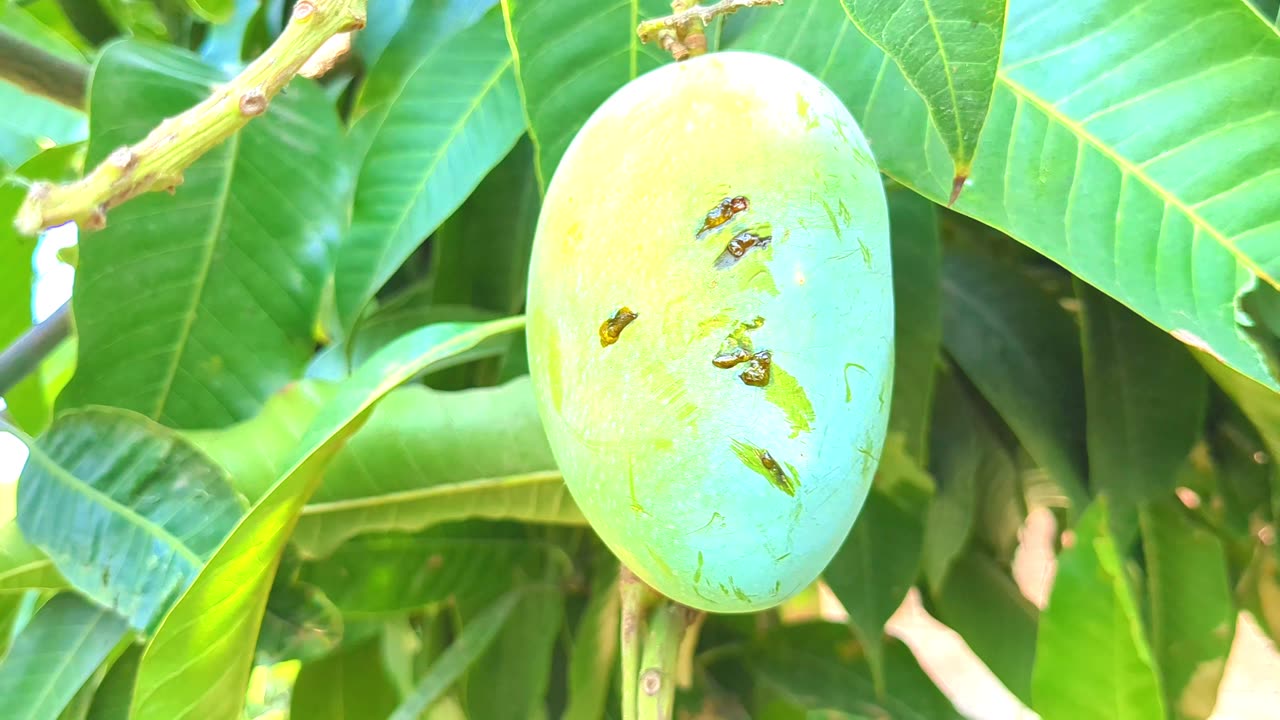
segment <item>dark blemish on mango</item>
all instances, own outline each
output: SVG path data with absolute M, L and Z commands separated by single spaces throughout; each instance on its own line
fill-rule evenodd
M 701 580 L 704 561 L 703 553 L 699 550 L 697 558 L 697 566 L 692 580 L 696 583 Z
M 855 368 L 865 373 L 869 371 L 861 364 L 851 362 L 845 364 L 843 373 L 846 387 L 846 402 L 851 402 L 852 398 L 851 386 L 850 386 L 848 378 L 848 370 L 851 368 Z
M 792 554 L 791 552 L 787 552 L 782 555 L 775 558 L 775 562 L 782 562 Z
M 741 347 L 735 347 L 728 353 L 720 354 L 713 358 L 712 364 L 719 368 L 728 369 L 745 362 L 751 360 L 751 354 Z
M 744 384 L 756 387 L 766 387 L 769 383 L 771 374 L 772 356 L 771 351 L 763 350 L 752 355 L 749 365 L 739 376 Z
M 739 233 L 729 240 L 724 249 L 714 262 L 714 266 L 718 269 L 724 269 L 733 265 L 755 247 L 763 249 L 769 246 L 773 235 L 763 235 L 753 231 L 747 230 Z
M 750 332 L 763 326 L 765 321 L 763 317 L 757 316 L 750 321 L 740 323 L 726 336 L 712 361 L 715 366 L 724 369 L 728 369 L 750 360 L 754 350 L 752 341 L 749 335 Z M 726 317 L 718 316 L 712 320 L 719 322 Z M 711 321 L 704 321 L 704 325 Z
M 601 346 L 606 347 L 616 342 L 620 338 L 621 331 L 639 316 L 624 305 L 601 325 L 599 331 Z
M 748 210 L 750 206 L 748 198 L 744 196 L 724 197 L 705 217 L 702 226 L 695 234 L 695 239 L 700 240 L 709 233 L 721 227 L 735 216 Z
M 790 476 L 767 450 L 736 440 L 732 440 L 732 447 L 734 452 L 747 467 L 763 477 L 772 485 L 790 496 L 794 497 L 799 484 L 798 475 L 794 467 L 789 465 Z
M 775 585 L 773 591 L 775 595 L 779 594 L 781 589 L 781 585 L 780 581 L 775 581 Z

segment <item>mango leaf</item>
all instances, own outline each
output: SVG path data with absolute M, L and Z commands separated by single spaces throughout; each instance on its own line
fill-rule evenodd
M 66 18 L 54 0 L 37 0 L 25 3 L 7 3 L 0 7 L 0 26 L 20 37 L 26 42 L 62 59 L 73 62 L 84 63 L 86 58 L 86 47 L 83 39 L 76 36 L 75 32 L 69 25 Z
M 25 538 L 48 554 L 63 576 L 82 593 L 125 618 L 133 629 L 147 634 L 187 587 L 244 512 L 245 506 L 218 467 L 176 433 L 132 412 L 110 408 L 91 408 L 60 415 L 41 438 L 34 440 L 14 428 L 9 429 L 29 446 L 30 455 L 18 485 L 17 522 Z
M 887 192 L 891 232 L 894 293 L 895 347 L 894 382 L 888 431 L 904 434 L 906 453 L 924 467 L 928 462 L 928 433 L 932 414 L 934 385 L 942 336 L 941 317 L 941 245 L 939 239 L 936 207 L 923 197 L 902 188 L 890 187 Z
M 1074 545 L 1059 554 L 1058 567 L 1047 608 L 1041 612 L 1032 680 L 1032 708 L 1045 720 L 1062 720 L 1089 717 L 1165 718 L 1165 709 L 1156 665 L 1142 623 L 1142 618 L 1111 533 L 1106 498 L 1095 499 L 1076 524 Z
M 1076 509 L 1085 505 L 1086 468 L 1084 400 L 1078 330 L 1064 310 L 1012 266 L 969 252 L 957 250 L 945 253 L 943 264 L 943 342 L 947 352 L 1000 415 L 1039 464 L 1046 469 Z
M 397 386 L 436 362 L 476 345 L 491 336 L 522 328 L 523 316 L 482 324 L 440 324 L 421 328 L 392 343 L 361 367 L 323 408 L 297 446 L 286 470 L 230 535 L 162 623 L 143 656 L 132 712 L 135 716 L 185 720 L 239 720 L 257 634 L 273 575 L 301 507 L 314 491 L 329 460 L 359 426 L 376 402 Z
M 77 372 L 57 401 L 59 410 L 96 404 L 130 408 L 170 426 L 184 428 L 220 427 L 251 417 L 273 392 L 299 376 L 314 350 L 312 335 L 331 262 L 332 246 L 341 235 L 346 215 L 343 205 L 350 179 L 340 171 L 336 152 L 314 150 L 340 145 L 339 125 L 332 106 L 310 80 L 298 79 L 272 105 L 270 111 L 190 166 L 174 197 L 150 192 L 112 210 L 107 227 L 82 244 L 74 289 L 79 344 Z M 91 92 L 91 138 L 88 162 L 95 165 L 120 145 L 139 140 L 158 123 L 200 101 L 225 77 L 177 48 L 127 41 L 109 45 L 98 59 Z
M 129 633 L 128 625 L 123 618 L 73 593 L 61 593 L 44 604 L 18 636 L 0 665 L 0 698 L 4 698 L 5 720 L 55 720 L 86 682 Z
M 0 171 L 22 166 L 42 152 L 55 146 L 79 143 L 89 136 L 89 122 L 84 113 L 70 108 L 40 96 L 28 93 L 14 85 L 0 81 L 0 106 L 9 110 L 0 116 Z
M 543 711 L 549 684 L 556 641 L 560 639 L 564 618 L 564 596 L 557 584 L 566 569 L 555 562 L 544 562 L 541 576 L 528 579 L 545 581 L 524 591 L 495 639 L 475 660 L 466 673 L 464 703 L 469 720 L 502 720 L 536 717 Z M 475 622 L 487 611 L 486 607 L 469 607 L 461 603 L 458 610 L 465 624 Z
M 341 326 L 352 329 L 369 300 L 421 242 L 458 208 L 489 171 L 509 152 L 523 131 L 518 96 L 500 16 L 495 8 L 477 23 L 445 41 L 424 58 L 384 115 L 371 116 L 371 144 L 360 169 L 350 232 L 338 253 L 334 295 Z
M 294 684 L 290 712 L 291 717 L 313 720 L 353 720 L 357 718 L 386 718 L 396 707 L 399 700 L 398 693 L 382 662 L 380 640 L 377 635 L 349 646 L 345 646 L 330 655 L 303 665 Z
M 618 567 L 616 562 L 604 562 L 594 573 L 588 602 L 579 619 L 574 632 L 568 671 L 568 703 L 560 720 L 596 720 L 604 716 L 619 646 L 620 597 L 618 590 Z M 612 561 L 613 555 L 602 552 L 599 556 Z
M 907 457 L 898 438 L 892 438 L 886 444 L 872 489 L 851 531 L 822 575 L 842 604 L 864 650 L 878 693 L 885 692 L 884 660 L 882 656 L 885 624 L 901 604 L 919 573 L 925 518 L 933 490 L 933 481 Z
M 236 7 L 236 0 L 187 0 L 187 4 L 194 14 L 213 25 L 225 23 L 232 18 Z
M 299 580 L 302 564 L 296 552 L 287 547 L 269 594 L 255 653 L 256 665 L 271 665 L 296 659 L 306 664 L 332 653 L 344 639 L 345 626 L 340 611 L 326 595 L 314 586 Z
M 1176 473 L 1201 435 L 1208 397 L 1206 374 L 1179 342 L 1105 295 L 1076 280 L 1076 294 L 1081 302 L 1083 362 L 1086 394 L 1089 478 L 1096 491 L 1107 493 L 1113 532 L 1120 547 L 1126 547 L 1136 533 L 1139 502 L 1168 494 L 1174 489 Z
M 1052 0 L 1009 0 L 1001 68 L 966 189 L 954 208 L 1015 237 L 1186 343 L 1208 347 L 1232 367 L 1277 391 L 1280 387 L 1252 333 L 1259 322 L 1240 311 L 1240 295 L 1254 287 L 1273 289 L 1280 269 L 1280 205 L 1271 201 L 1280 133 L 1264 131 L 1280 109 L 1280 97 L 1268 90 L 1280 56 L 1280 35 L 1240 0 L 1177 0 L 1140 8 L 1125 0 L 1090 0 L 1062 13 Z M 928 108 L 891 58 L 840 18 L 844 10 L 828 2 L 790 2 L 769 10 L 769 22 L 754 23 L 731 47 L 766 51 L 798 63 L 828 83 L 851 110 L 869 139 L 883 172 L 939 203 L 948 200 L 954 169 L 942 136 L 931 122 Z
M 111 666 L 94 694 L 87 716 L 88 720 L 129 720 L 129 707 L 144 646 L 135 644 L 130 646 Z
M 947 147 L 955 166 L 953 202 L 968 175 L 991 100 L 1000 58 L 1005 20 L 1005 0 L 841 0 L 850 20 L 894 61 L 905 78 L 920 95 L 928 108 L 931 119 Z
M 457 637 L 432 665 L 420 680 L 412 692 L 391 715 L 389 720 L 417 720 L 462 674 L 492 643 L 514 610 L 522 594 L 519 590 L 508 592 L 472 619 Z
M 1179 720 L 1205 720 L 1213 714 L 1219 688 L 1233 640 L 1237 615 L 1223 545 L 1213 532 L 1196 524 L 1178 500 L 1170 493 L 1166 498 L 1145 503 L 1140 512 L 1142 542 L 1146 563 L 1152 645 L 1161 673 L 1166 705 Z
M 909 649 L 898 640 L 889 640 L 883 649 L 888 683 L 885 696 L 877 696 L 868 666 L 850 628 L 839 624 L 813 621 L 781 627 L 753 644 L 750 669 L 758 679 L 802 707 L 812 710 L 832 710 L 850 713 L 857 717 L 889 717 L 895 720 L 959 720 L 961 716 L 921 669 Z
M 461 518 L 509 518 L 538 523 L 586 524 L 559 475 L 540 421 L 528 376 L 498 387 L 446 393 L 421 387 L 407 387 L 390 394 L 329 467 L 326 480 L 303 511 L 292 540 L 306 557 L 324 557 L 346 539 L 362 533 L 391 530 L 417 531 L 434 524 Z
M 1248 0 L 1250 4 L 1258 11 L 1263 20 L 1280 27 L 1280 0 Z
M 57 591 L 65 589 L 70 586 L 56 568 L 52 560 L 37 548 L 26 541 L 16 522 L 11 521 L 0 526 L 0 596 L 6 593 L 32 589 Z
M 530 138 L 535 149 L 535 169 L 540 186 L 545 190 L 562 155 L 591 114 L 615 91 L 630 80 L 671 60 L 654 43 L 641 44 L 635 29 L 641 20 L 670 15 L 670 4 L 662 0 L 559 0 L 553 4 L 534 0 L 501 0 Z
M 561 549 L 547 543 L 531 541 L 520 532 L 502 532 L 504 527 L 484 523 L 467 522 L 434 528 L 417 534 L 392 533 L 364 536 L 341 545 L 330 557 L 302 565 L 300 580 L 318 588 L 349 618 L 368 618 L 433 607 L 450 600 L 472 606 L 490 602 L 504 591 L 549 565 L 566 572 L 570 562 Z
M 957 557 L 952 572 L 948 573 L 941 586 L 932 588 L 933 610 L 941 621 L 958 633 L 969 647 L 1015 697 L 1025 704 L 1031 703 L 1031 681 L 1037 634 L 1037 608 L 1023 596 L 1013 578 L 988 555 L 975 548 L 969 548 Z
M 18 233 L 14 224 L 17 210 L 26 194 L 26 181 L 42 180 L 59 181 L 70 179 L 84 148 L 76 144 L 52 148 L 37 155 L 17 169 L 13 176 L 0 180 L 0 348 L 7 348 L 32 326 L 35 276 L 33 261 L 37 245 L 36 239 Z M 34 372 L 3 393 L 6 408 L 20 427 L 32 434 L 40 432 L 49 421 L 50 410 L 42 389 L 39 372 Z

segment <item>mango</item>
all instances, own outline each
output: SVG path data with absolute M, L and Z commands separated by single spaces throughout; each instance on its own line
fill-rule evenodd
M 640 578 L 667 597 L 695 608 L 718 613 L 749 612 L 776 606 L 814 582 L 839 548 L 861 510 L 883 449 L 893 374 L 893 299 L 886 199 L 876 163 L 858 125 L 830 88 L 789 62 L 758 53 L 726 51 L 664 65 L 627 83 L 602 104 L 574 137 L 548 184 L 535 235 L 526 306 L 529 366 L 544 427 L 569 491 L 600 538 Z

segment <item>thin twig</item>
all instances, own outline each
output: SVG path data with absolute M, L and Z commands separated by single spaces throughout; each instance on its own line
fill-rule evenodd
M 89 70 L 86 64 L 65 60 L 23 40 L 10 32 L 0 29 L 0 77 L 31 93 L 48 98 L 73 109 L 80 110 L 84 109 Z
M 71 328 L 71 315 L 68 301 L 42 322 L 34 326 L 7 348 L 0 352 L 0 395 L 4 395 L 18 383 L 38 368 L 40 364 L 59 344 L 69 336 Z
M 692 22 L 698 22 L 705 26 L 717 17 L 732 14 L 744 8 L 784 4 L 782 0 L 723 0 L 706 7 L 695 5 L 686 9 L 665 17 L 645 21 L 639 24 L 637 31 L 642 42 L 646 43 L 658 35 L 660 30 L 675 30 L 682 33 Z
M 203 101 L 180 115 L 165 120 L 144 139 L 132 147 L 120 147 L 82 180 L 63 185 L 33 183 L 14 223 L 21 233 L 31 234 L 75 220 L 83 231 L 104 228 L 109 209 L 143 193 L 160 190 L 174 191 L 182 181 L 182 171 L 266 110 L 269 103 L 333 35 L 365 27 L 366 0 L 298 0 L 289 23 L 272 45 L 240 74 Z

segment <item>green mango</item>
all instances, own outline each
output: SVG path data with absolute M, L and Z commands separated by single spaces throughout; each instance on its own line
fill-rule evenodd
M 836 553 L 862 508 L 883 448 L 893 376 L 894 327 L 888 215 L 882 180 L 864 135 L 839 99 L 817 79 L 786 61 L 760 54 L 732 50 L 662 66 L 626 84 L 597 109 L 574 138 L 549 182 L 536 230 L 527 295 L 527 341 L 529 365 L 542 421 L 569 490 L 592 527 L 619 559 L 654 589 L 681 603 L 711 612 L 750 612 L 779 605 L 815 580 Z

